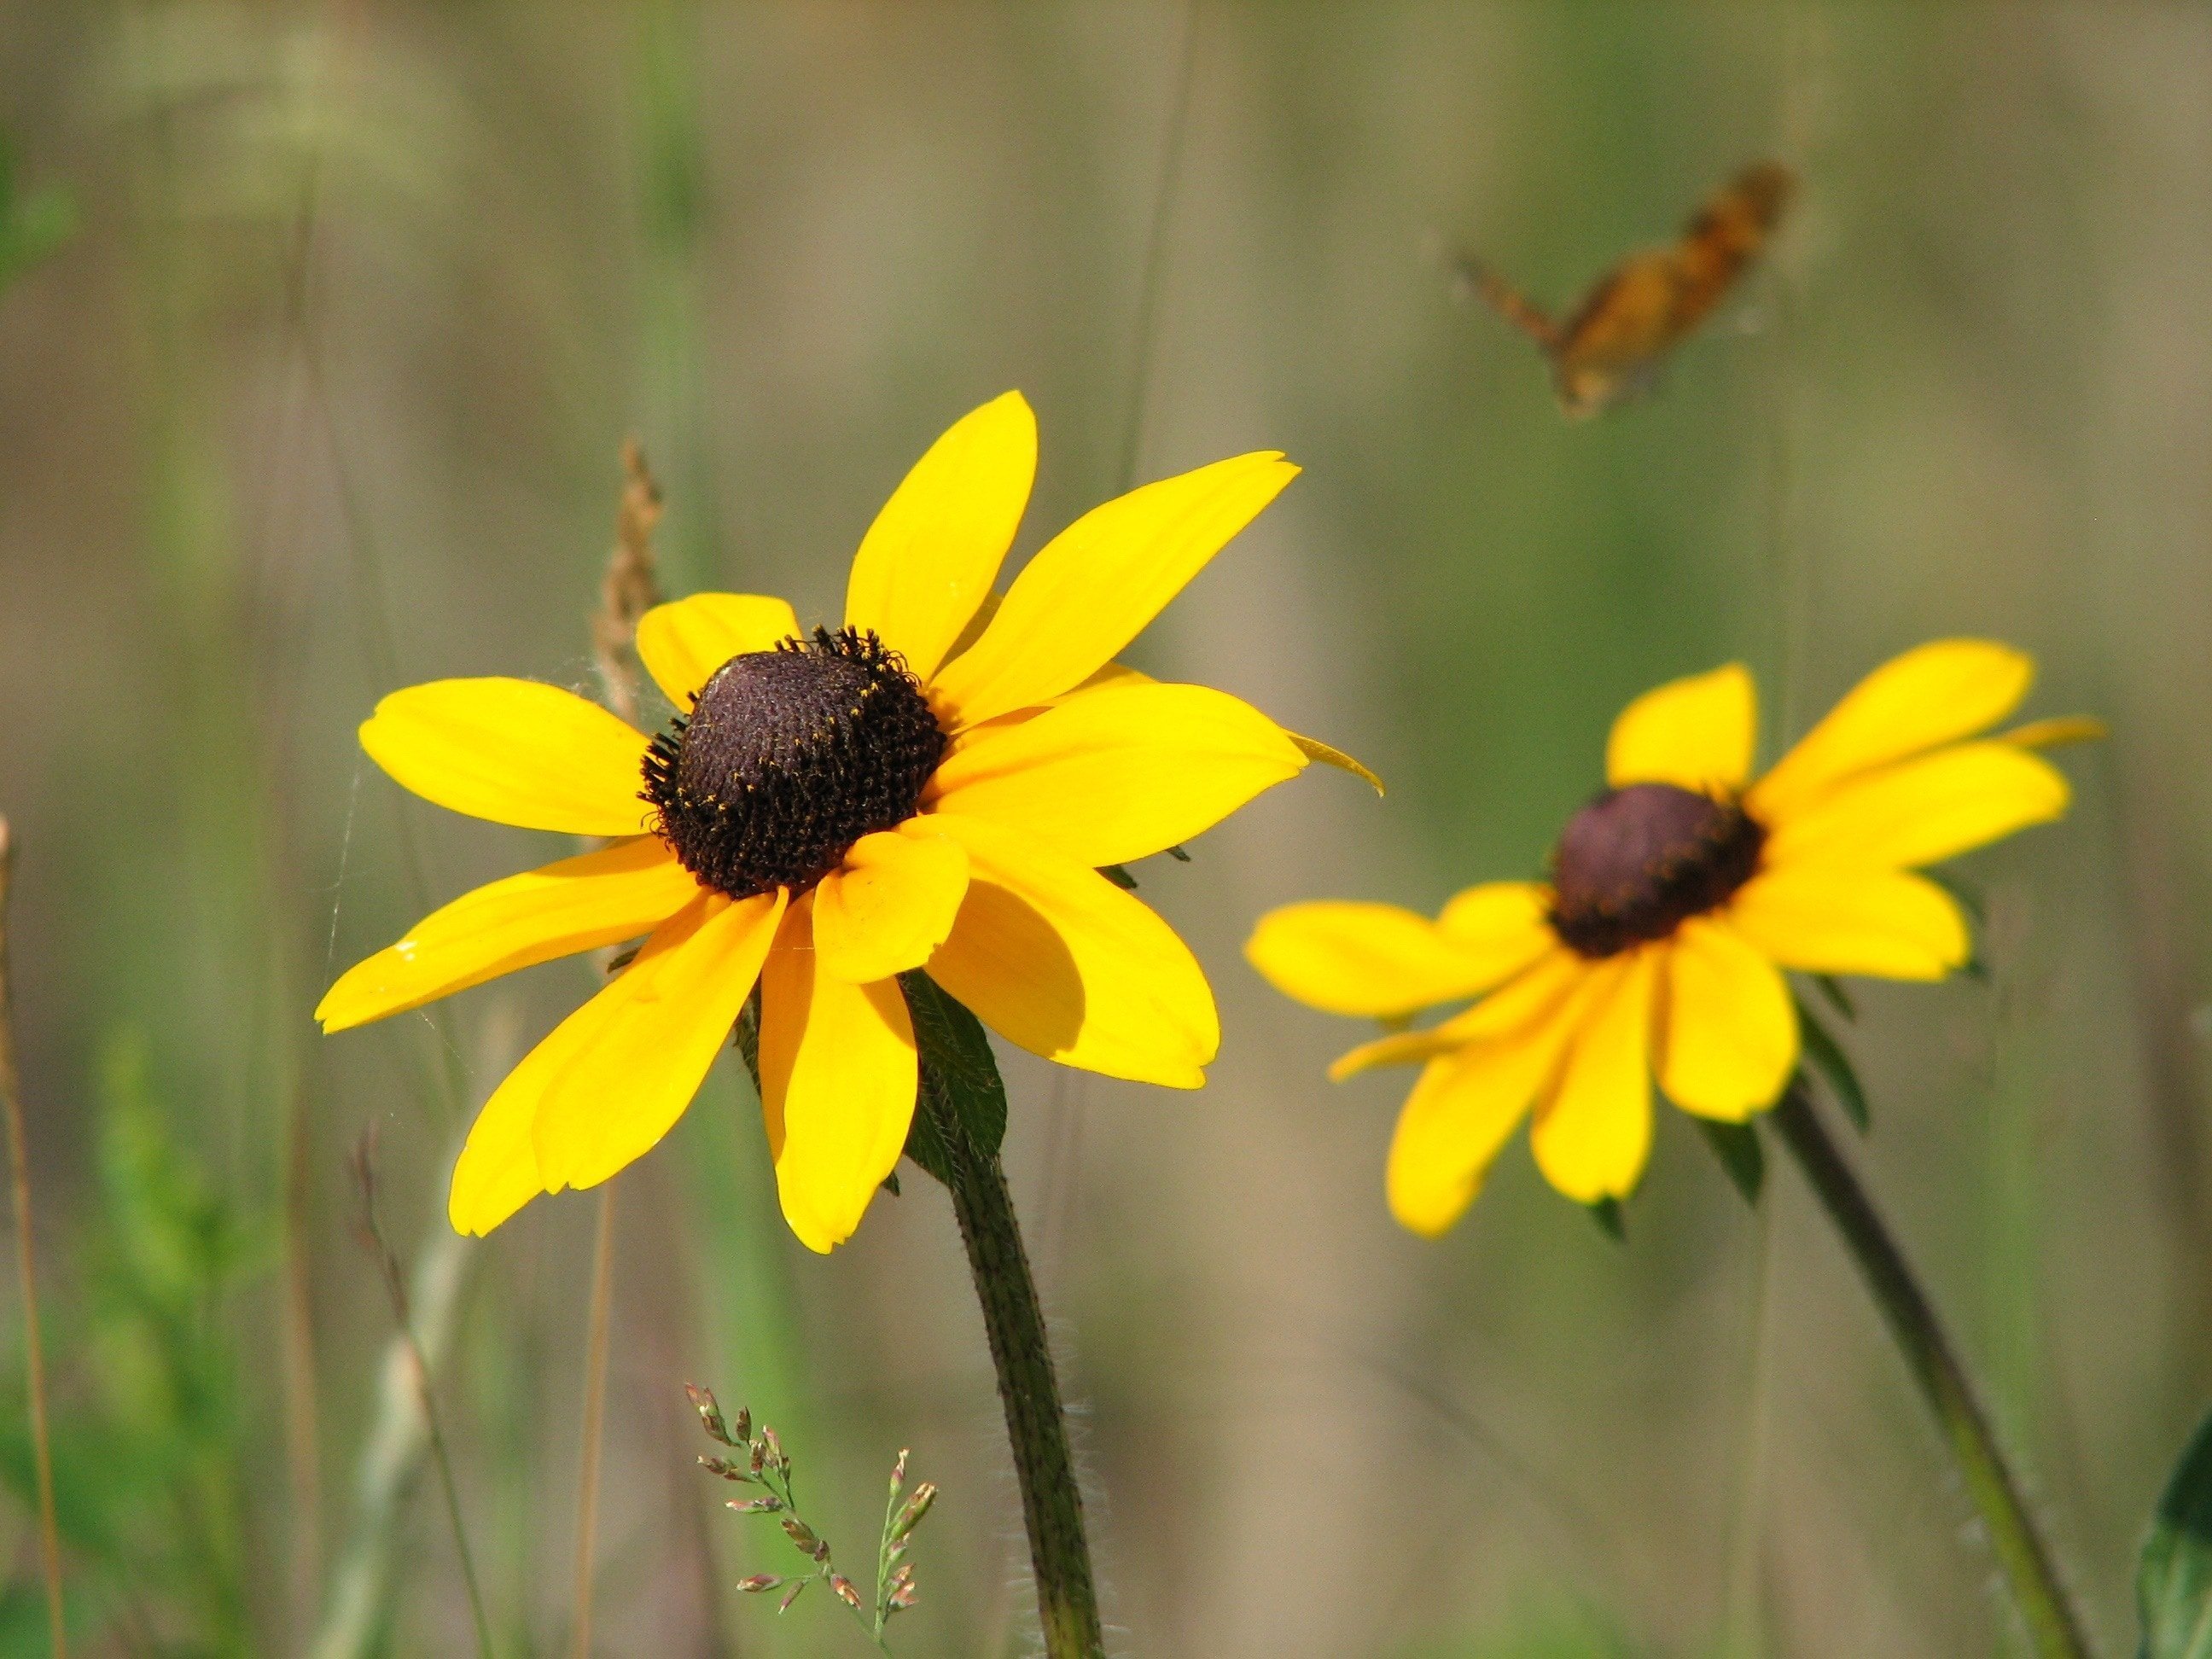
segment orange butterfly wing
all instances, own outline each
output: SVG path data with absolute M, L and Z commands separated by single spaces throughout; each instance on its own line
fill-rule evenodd
M 1794 191 L 1794 176 L 1780 163 L 1763 162 L 1746 169 L 1702 206 L 1675 244 L 1632 254 L 1601 280 L 1565 323 L 1552 325 L 1535 307 L 1481 266 L 1468 263 L 1466 274 L 1485 299 L 1542 343 L 1551 359 L 1562 404 L 1571 415 L 1592 415 L 1623 398 L 1642 383 L 1661 358 L 1708 315 L 1764 250 Z

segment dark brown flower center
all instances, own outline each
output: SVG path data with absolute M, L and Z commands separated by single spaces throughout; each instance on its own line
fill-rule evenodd
M 1747 881 L 1757 868 L 1765 831 L 1737 805 L 1670 785 L 1643 782 L 1606 792 L 1571 817 L 1553 854 L 1552 926 L 1564 942 L 1583 957 L 1602 957 L 1670 934 L 1686 919 L 1717 908 Z
M 910 817 L 946 743 L 915 677 L 873 635 L 847 629 L 835 634 L 818 628 L 811 640 L 787 639 L 772 650 L 733 656 L 709 678 L 691 709 L 653 739 L 644 765 L 644 798 L 658 810 L 658 830 L 686 869 L 702 883 L 736 897 L 810 885 L 836 867 L 855 840 Z

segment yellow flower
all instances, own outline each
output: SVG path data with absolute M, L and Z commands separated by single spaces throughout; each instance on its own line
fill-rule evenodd
M 1174 1087 L 1197 1088 L 1219 1042 L 1215 1002 L 1197 961 L 1154 912 L 1097 872 L 1182 843 L 1326 752 L 1219 690 L 1150 681 L 1112 659 L 1297 473 L 1277 453 L 1251 453 L 1148 485 L 1089 512 L 1040 550 L 1000 598 L 993 586 L 1029 499 L 1037 453 L 1034 415 L 1011 392 L 960 420 L 917 463 L 864 537 L 850 572 L 843 629 L 803 635 L 788 604 L 757 595 L 702 593 L 647 612 L 636 632 L 640 658 L 681 715 L 651 738 L 604 708 L 558 687 L 504 678 L 436 681 L 386 696 L 360 732 L 365 750 L 404 787 L 454 811 L 610 843 L 465 894 L 337 980 L 316 1012 L 327 1031 L 397 1013 L 529 964 L 646 936 L 631 963 L 524 1058 L 483 1106 L 454 1173 L 449 1214 L 460 1231 L 484 1234 L 538 1194 L 599 1183 L 652 1148 L 683 1114 L 757 984 L 763 1104 L 785 1217 L 804 1243 L 823 1251 L 848 1237 L 902 1150 L 915 1104 L 918 1054 L 898 974 L 921 969 L 1008 1042 L 1066 1065 Z
M 1551 883 L 1487 883 L 1457 894 L 1434 921 L 1391 905 L 1328 902 L 1290 905 L 1263 917 L 1246 947 L 1249 959 L 1281 992 L 1321 1010 L 1396 1021 L 1437 1002 L 1480 999 L 1435 1028 L 1390 1035 L 1345 1054 L 1330 1070 L 1340 1079 L 1377 1065 L 1422 1064 L 1389 1149 L 1386 1184 L 1393 1213 L 1414 1232 L 1439 1235 L 1472 1203 L 1489 1164 L 1525 1115 L 1540 1170 L 1559 1192 L 1584 1203 L 1627 1195 L 1644 1168 L 1651 1131 L 1650 1080 L 1684 1111 L 1725 1122 L 1743 1121 L 1776 1101 L 1798 1060 L 1798 1019 L 1782 969 L 1934 981 L 1969 961 L 1968 927 L 1952 896 L 1915 871 L 2062 814 L 2069 799 L 2065 778 L 2028 748 L 2096 733 L 2094 721 L 2048 721 L 1972 742 L 2018 705 L 2033 677 L 2030 659 L 1998 643 L 1953 639 L 1913 649 L 1872 672 L 1769 772 L 1753 781 L 1755 690 L 1740 664 L 1662 686 L 1632 702 L 1612 727 L 1605 792 L 1570 819 L 1553 854 Z

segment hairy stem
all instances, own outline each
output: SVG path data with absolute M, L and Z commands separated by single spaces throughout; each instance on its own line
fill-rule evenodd
M 998 1381 L 1022 1503 L 1048 1659 L 1103 1659 L 1104 1646 L 1082 1507 L 1046 1325 L 1004 1174 L 996 1157 L 979 1154 L 957 1115 L 927 1088 L 921 1100 L 948 1153 L 952 1180 L 947 1182 L 973 1276 Z
M 1802 1083 L 1793 1083 L 1771 1114 L 1774 1124 L 1844 1240 L 1952 1451 L 2039 1654 L 2045 1659 L 2088 1659 L 2091 1650 L 2080 1621 L 1970 1380 L 1927 1295 L 1867 1192 L 1818 1116 Z

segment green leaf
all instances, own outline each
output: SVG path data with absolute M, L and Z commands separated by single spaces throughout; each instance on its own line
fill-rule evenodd
M 1847 1022 L 1856 1022 L 1857 1012 L 1855 1002 L 1839 980 L 1832 975 L 1819 974 L 1811 975 L 1812 980 L 1838 1013 Z
M 0 135 L 0 290 L 54 251 L 76 230 L 76 216 L 73 198 L 58 185 L 19 195 L 16 187 L 12 148 L 4 135 Z
M 988 1037 L 975 1017 L 920 971 L 900 975 L 912 1017 L 920 1057 L 920 1097 L 906 1146 L 906 1154 L 927 1172 L 948 1185 L 953 1178 L 953 1152 L 939 1125 L 953 1124 L 965 1139 L 969 1154 L 987 1159 L 996 1156 L 1004 1137 L 1007 1114 L 1006 1093 Z
M 1100 868 L 1098 872 L 1117 886 L 1126 890 L 1134 890 L 1138 885 L 1137 880 L 1124 865 L 1110 865 Z
M 1601 1231 L 1616 1243 L 1626 1243 L 1625 1216 L 1620 1202 L 1616 1198 L 1606 1197 L 1588 1204 L 1583 1206 Z
M 2195 1432 L 2174 1468 L 2158 1504 L 2151 1533 L 2141 1553 L 2136 1583 L 2138 1605 L 2142 1626 L 2142 1659 L 2212 1659 L 2212 1417 L 2208 1417 Z
M 1747 1204 L 1756 1209 L 1763 1186 L 1765 1173 L 1764 1150 L 1755 1131 L 1749 1124 L 1726 1122 L 1699 1117 L 1692 1120 Z
M 1844 1050 L 1800 999 L 1797 1003 L 1804 1059 L 1826 1082 L 1844 1109 L 1861 1134 L 1871 1133 L 1871 1116 L 1866 1094 Z

